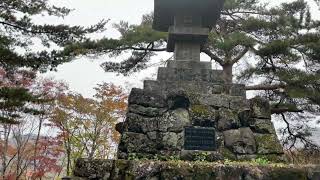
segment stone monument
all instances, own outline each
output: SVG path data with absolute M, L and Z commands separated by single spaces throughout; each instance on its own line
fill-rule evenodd
M 201 47 L 206 41 L 210 29 L 218 18 L 224 0 L 155 0 L 154 30 L 169 32 L 167 51 L 175 53 L 175 59 L 169 62 L 165 68 L 159 68 L 157 81 L 145 81 L 143 89 L 133 89 L 130 94 L 128 111 L 126 121 L 117 125 L 117 129 L 121 134 L 121 139 L 118 150 L 118 159 L 112 160 L 102 160 L 80 159 L 75 163 L 72 179 L 76 180 L 93 179 L 117 180 L 122 179 L 170 180 L 175 179 L 199 179 L 207 180 L 212 179 L 241 180 L 245 179 L 268 180 L 281 180 L 285 179 L 296 180 L 305 179 L 318 180 L 320 167 L 312 165 L 301 166 L 283 165 L 279 166 L 269 165 L 263 166 L 252 163 L 227 163 L 223 161 L 219 163 L 202 163 L 198 161 L 236 160 L 246 160 L 259 157 L 274 161 L 282 161 L 283 151 L 271 121 L 270 102 L 258 97 L 248 100 L 246 98 L 245 86 L 240 84 L 223 84 L 222 71 L 212 70 L 211 63 L 200 61 L 200 53 Z
M 226 159 L 246 159 L 264 157 L 270 160 L 279 160 L 283 152 L 282 147 L 279 142 L 272 122 L 269 102 L 259 97 L 247 100 L 245 86 L 241 84 L 225 84 L 222 78 L 222 70 L 212 70 L 211 63 L 200 61 L 200 54 L 201 48 L 206 42 L 209 32 L 219 17 L 223 4 L 223 0 L 155 0 L 154 19 L 153 29 L 160 31 L 169 32 L 167 47 L 167 52 L 174 52 L 174 60 L 168 62 L 166 67 L 159 67 L 157 81 L 145 80 L 143 89 L 132 89 L 129 99 L 128 112 L 125 121 L 117 125 L 117 129 L 121 134 L 121 139 L 118 150 L 118 159 L 144 158 L 148 159 L 159 158 L 167 159 L 174 158 L 185 160 L 195 160 L 201 156 L 206 160 L 211 161 Z

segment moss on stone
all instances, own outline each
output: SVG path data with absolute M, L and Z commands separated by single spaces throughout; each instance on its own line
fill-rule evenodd
M 285 163 L 286 161 L 285 157 L 283 156 L 285 155 L 274 154 L 271 154 L 267 155 L 258 155 L 257 158 L 260 158 L 265 159 L 273 163 Z
M 275 134 L 255 134 L 255 139 L 257 144 L 257 148 L 258 154 L 279 154 L 283 153 L 283 150 L 281 145 Z
M 194 115 L 201 117 L 205 116 L 206 117 L 210 117 L 212 116 L 212 112 L 210 110 L 208 106 L 202 105 L 193 105 L 191 108 L 191 113 Z
M 236 155 L 229 150 L 230 149 L 224 148 L 220 148 L 219 152 L 222 154 L 225 159 L 232 160 L 236 160 L 237 159 Z
M 298 169 L 289 169 L 291 170 L 285 169 L 275 169 L 275 168 L 271 171 L 270 172 L 270 179 L 275 180 L 307 180 L 308 178 L 308 176 L 306 172 L 302 170 Z

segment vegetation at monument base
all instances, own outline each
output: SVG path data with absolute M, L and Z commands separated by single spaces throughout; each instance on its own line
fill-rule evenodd
M 320 60 L 320 36 L 319 32 L 320 22 L 314 18 L 310 11 L 310 7 L 314 1 L 294 0 L 277 6 L 265 4 L 257 0 L 246 1 L 226 0 L 221 17 L 217 24 L 211 31 L 208 41 L 201 51 L 223 68 L 225 83 L 231 83 L 233 79 L 241 83 L 245 82 L 249 91 L 255 91 L 271 101 L 274 115 L 287 125 L 281 132 L 284 136 L 283 140 L 290 148 L 292 144 L 301 143 L 307 148 L 315 148 L 314 144 L 307 138 L 310 134 L 308 122 L 315 119 L 320 111 Z M 80 54 L 95 54 L 106 53 L 113 57 L 128 53 L 132 53 L 130 57 L 118 63 L 106 62 L 102 65 L 106 71 L 122 73 L 128 75 L 148 67 L 151 63 L 150 59 L 158 52 L 165 51 L 167 34 L 152 30 L 152 14 L 143 16 L 141 25 L 131 25 L 127 22 L 121 22 L 114 26 L 121 35 L 120 39 L 105 38 L 99 40 L 73 44 L 65 49 L 65 53 L 76 52 Z

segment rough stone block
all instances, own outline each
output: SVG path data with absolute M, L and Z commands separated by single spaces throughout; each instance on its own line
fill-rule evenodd
M 255 138 L 257 145 L 257 153 L 260 154 L 283 154 L 283 149 L 281 145 L 279 140 L 278 139 L 276 134 L 255 134 Z
M 269 119 L 261 119 L 253 118 L 250 122 L 249 127 L 250 125 L 250 127 L 253 131 L 253 132 L 257 133 L 268 134 L 276 134 L 276 132 L 273 124 L 271 120 Z
M 200 81 L 173 81 L 169 80 L 163 81 L 145 80 L 147 81 L 144 81 L 144 90 L 153 92 L 156 94 L 160 94 L 164 97 L 166 97 L 170 92 L 184 91 L 191 94 L 197 93 L 198 94 L 208 94 L 206 95 L 215 94 L 221 94 L 223 93 L 225 88 L 223 84 L 212 83 Z M 230 96 L 242 96 L 244 99 L 246 96 L 246 92 L 244 86 L 244 85 L 233 84 L 231 87 L 231 92 Z
M 200 62 L 195 61 L 179 60 L 180 61 L 174 60 L 170 61 L 168 61 L 167 66 L 168 68 L 185 69 L 199 69 L 197 70 L 204 69 L 212 69 L 212 63 L 210 62 L 198 61 Z
M 75 168 L 73 174 L 78 177 L 84 177 L 94 179 L 108 179 L 110 176 L 113 166 L 114 161 L 112 160 L 107 161 L 105 160 L 96 160 L 82 159 L 78 159 L 75 164 Z
M 217 121 L 218 115 L 217 110 L 216 110 L 210 106 L 200 105 L 191 105 L 190 110 L 189 108 L 190 116 L 191 120 L 192 118 L 192 123 L 194 126 L 207 127 L 214 127 L 215 125 L 216 119 Z
M 191 103 L 195 104 L 199 104 L 211 106 L 218 108 L 229 108 L 232 110 L 234 110 L 247 109 L 248 105 L 247 106 L 247 102 L 243 97 L 239 96 L 222 95 L 210 94 L 196 94 L 192 95 L 189 96 L 191 96 L 190 99 Z
M 236 129 L 240 128 L 241 124 L 239 119 L 238 116 L 238 112 L 236 110 L 232 110 L 224 108 L 222 108 L 219 110 L 218 121 L 217 126 L 218 130 L 223 131 L 232 129 Z
M 133 88 L 131 92 L 128 100 L 130 105 L 133 104 L 141 105 L 147 107 L 164 108 L 167 106 L 165 101 L 162 96 L 159 95 L 154 93 L 155 92 L 146 91 L 141 89 L 135 88 Z
M 159 143 L 164 147 L 161 149 L 173 151 L 177 150 L 181 150 L 183 146 L 183 133 L 165 132 L 167 133 L 160 133 L 160 137 L 162 137 Z
M 225 147 L 229 148 L 233 153 L 240 154 L 252 154 L 256 153 L 256 145 L 254 135 L 250 128 L 242 128 L 235 130 L 231 130 L 225 131 L 223 132 L 224 136 Z
M 125 151 L 129 153 L 156 153 L 157 151 L 156 147 L 157 145 L 158 144 L 151 140 L 150 140 L 147 135 L 139 133 L 127 132 L 126 132 L 122 134 L 122 136 L 120 144 L 124 147 L 125 147 Z
M 203 69 L 196 71 L 192 69 L 185 69 L 165 68 L 159 68 L 158 73 L 158 77 L 157 79 L 161 81 L 201 81 L 215 83 L 223 83 L 222 75 L 222 71 L 214 70 Z
M 178 133 L 183 131 L 185 126 L 189 126 L 191 125 L 191 121 L 189 117 L 189 113 L 188 110 L 180 108 L 179 109 L 173 110 L 168 112 L 162 117 L 158 120 L 158 131 L 165 132 L 176 132 Z
M 224 159 L 224 157 L 219 152 L 213 151 L 198 151 L 186 150 L 182 150 L 181 153 L 181 158 L 182 160 L 191 161 L 199 161 L 204 160 L 210 162 L 214 162 L 219 161 Z
M 260 97 L 256 97 L 254 98 L 249 100 L 250 107 L 252 112 L 252 116 L 256 118 L 272 119 L 271 118 L 271 113 L 269 101 L 264 99 Z
M 157 117 L 163 115 L 167 110 L 167 108 L 157 108 L 141 106 L 142 105 L 131 104 L 133 105 L 129 105 L 128 109 L 129 113 L 133 113 L 138 114 L 142 116 L 153 117 Z
M 136 114 L 130 113 L 128 113 L 127 116 L 125 123 L 127 124 L 127 130 L 130 132 L 140 133 L 144 133 L 152 131 L 156 131 L 158 129 L 159 119 L 155 118 L 144 117 Z

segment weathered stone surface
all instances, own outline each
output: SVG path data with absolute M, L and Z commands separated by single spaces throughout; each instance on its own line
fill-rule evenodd
M 76 167 L 73 172 L 74 176 L 82 177 L 86 177 L 89 179 L 106 179 L 110 178 L 110 174 L 111 174 L 114 162 L 115 161 L 109 160 L 94 160 L 82 159 L 78 159 L 75 165 Z
M 138 114 L 144 116 L 151 117 L 155 117 L 163 115 L 167 110 L 167 108 L 157 108 L 141 106 L 142 105 L 131 104 L 133 105 L 129 105 L 128 109 L 129 113 L 133 113 Z
M 161 94 L 165 98 L 169 93 L 173 92 L 184 91 L 188 93 L 186 94 L 222 94 L 225 90 L 225 86 L 229 86 L 231 90 L 231 96 L 241 96 L 245 98 L 246 96 L 246 92 L 244 88 L 246 86 L 239 84 L 225 85 L 217 83 L 212 83 L 201 81 L 174 81 L 170 80 L 162 81 L 148 80 L 144 81 L 144 89 L 147 91 L 151 91 L 157 94 Z
M 166 132 L 168 133 L 161 133 L 161 137 L 162 137 L 161 141 L 161 145 L 163 145 L 163 149 L 166 150 L 175 150 L 179 149 L 179 151 L 182 147 L 181 142 L 178 141 L 181 141 L 182 137 L 181 133 L 179 134 L 171 132 Z
M 126 121 L 125 121 L 127 125 L 127 129 L 129 132 L 144 133 L 152 131 L 156 131 L 158 129 L 159 119 L 160 118 L 152 118 L 146 117 L 131 113 L 128 113 L 127 116 Z
M 229 109 L 223 108 L 222 107 L 219 111 L 218 122 L 217 126 L 218 130 L 223 131 L 233 129 L 237 129 L 241 127 L 240 121 L 238 117 L 238 112 L 234 110 L 233 111 Z
M 179 61 L 171 60 L 173 61 L 168 61 L 167 63 L 167 67 L 170 68 L 187 69 L 212 69 L 212 63 L 207 61 L 206 62 L 202 61 L 196 62 L 198 61 Z
M 225 146 L 231 150 L 233 152 L 237 154 L 252 154 L 256 153 L 256 145 L 254 135 L 250 128 L 240 128 L 240 129 L 224 131 L 223 133 L 224 135 Z
M 271 117 L 271 113 L 269 101 L 266 100 L 260 97 L 256 97 L 254 98 L 249 100 L 250 108 L 252 112 L 252 116 L 256 118 L 261 118 L 270 119 Z
M 219 95 L 214 94 L 210 95 L 206 94 L 195 94 L 190 97 L 191 104 L 198 104 L 216 107 L 217 108 L 229 108 L 232 110 L 238 110 L 241 108 L 245 108 L 248 106 L 246 101 L 243 97 L 239 96 Z
M 163 108 L 167 106 L 165 101 L 162 96 L 159 95 L 154 93 L 155 92 L 146 91 L 141 89 L 133 88 L 131 92 L 128 100 L 130 105 L 133 104 L 135 104 L 147 107 Z
M 196 71 L 192 69 L 184 69 L 166 68 L 159 68 L 158 72 L 158 76 L 157 79 L 161 81 L 200 81 L 216 83 L 223 83 L 222 75 L 222 71 L 211 70 L 205 69 L 201 69 Z
M 158 127 L 158 130 L 162 132 L 181 132 L 183 131 L 185 126 L 191 125 L 191 120 L 190 122 L 189 114 L 188 110 L 181 108 L 167 112 L 158 122 L 159 123 Z
M 255 134 L 255 138 L 257 145 L 257 153 L 260 154 L 283 154 L 283 149 L 278 139 L 276 134 Z
M 115 128 L 117 132 L 119 132 L 121 134 L 124 132 L 128 131 L 127 128 L 127 123 L 123 122 L 118 122 L 120 123 L 117 123 Z
M 271 120 L 269 119 L 260 119 L 254 118 L 251 120 L 249 125 L 253 132 L 257 133 L 268 134 L 276 134 L 276 132 L 273 124 Z
M 139 152 L 140 153 L 156 153 L 157 149 L 156 150 L 157 143 L 149 139 L 147 135 L 138 133 L 129 132 L 125 132 L 122 136 L 120 144 L 124 148 L 120 150 L 122 150 L 131 153 Z
M 196 151 L 182 150 L 181 153 L 181 158 L 182 160 L 191 161 L 203 161 L 214 162 L 225 159 L 224 158 L 223 155 L 218 152 L 214 151 Z
M 218 115 L 217 110 L 216 110 L 210 106 L 200 105 L 192 105 L 190 108 L 190 118 L 192 119 L 192 123 L 194 126 L 207 127 L 214 127 L 215 125 L 216 120 L 218 117 Z
M 320 166 L 316 165 L 296 166 L 288 165 L 276 166 L 270 165 L 258 166 L 260 165 L 238 164 L 240 163 L 231 164 L 192 162 L 179 162 L 173 161 L 169 162 L 159 161 L 136 161 L 114 160 L 89 160 L 81 159 L 76 163 L 74 176 L 72 179 L 76 180 L 77 178 L 92 179 L 106 179 L 110 180 L 129 179 L 136 180 L 140 179 L 153 180 L 167 180 L 176 179 L 187 180 L 191 179 L 198 180 L 252 180 L 310 180 L 318 180 Z
M 238 117 L 240 121 L 242 127 L 249 127 L 250 122 L 252 118 L 252 114 L 250 108 L 246 108 L 248 109 L 240 109 L 238 112 Z

